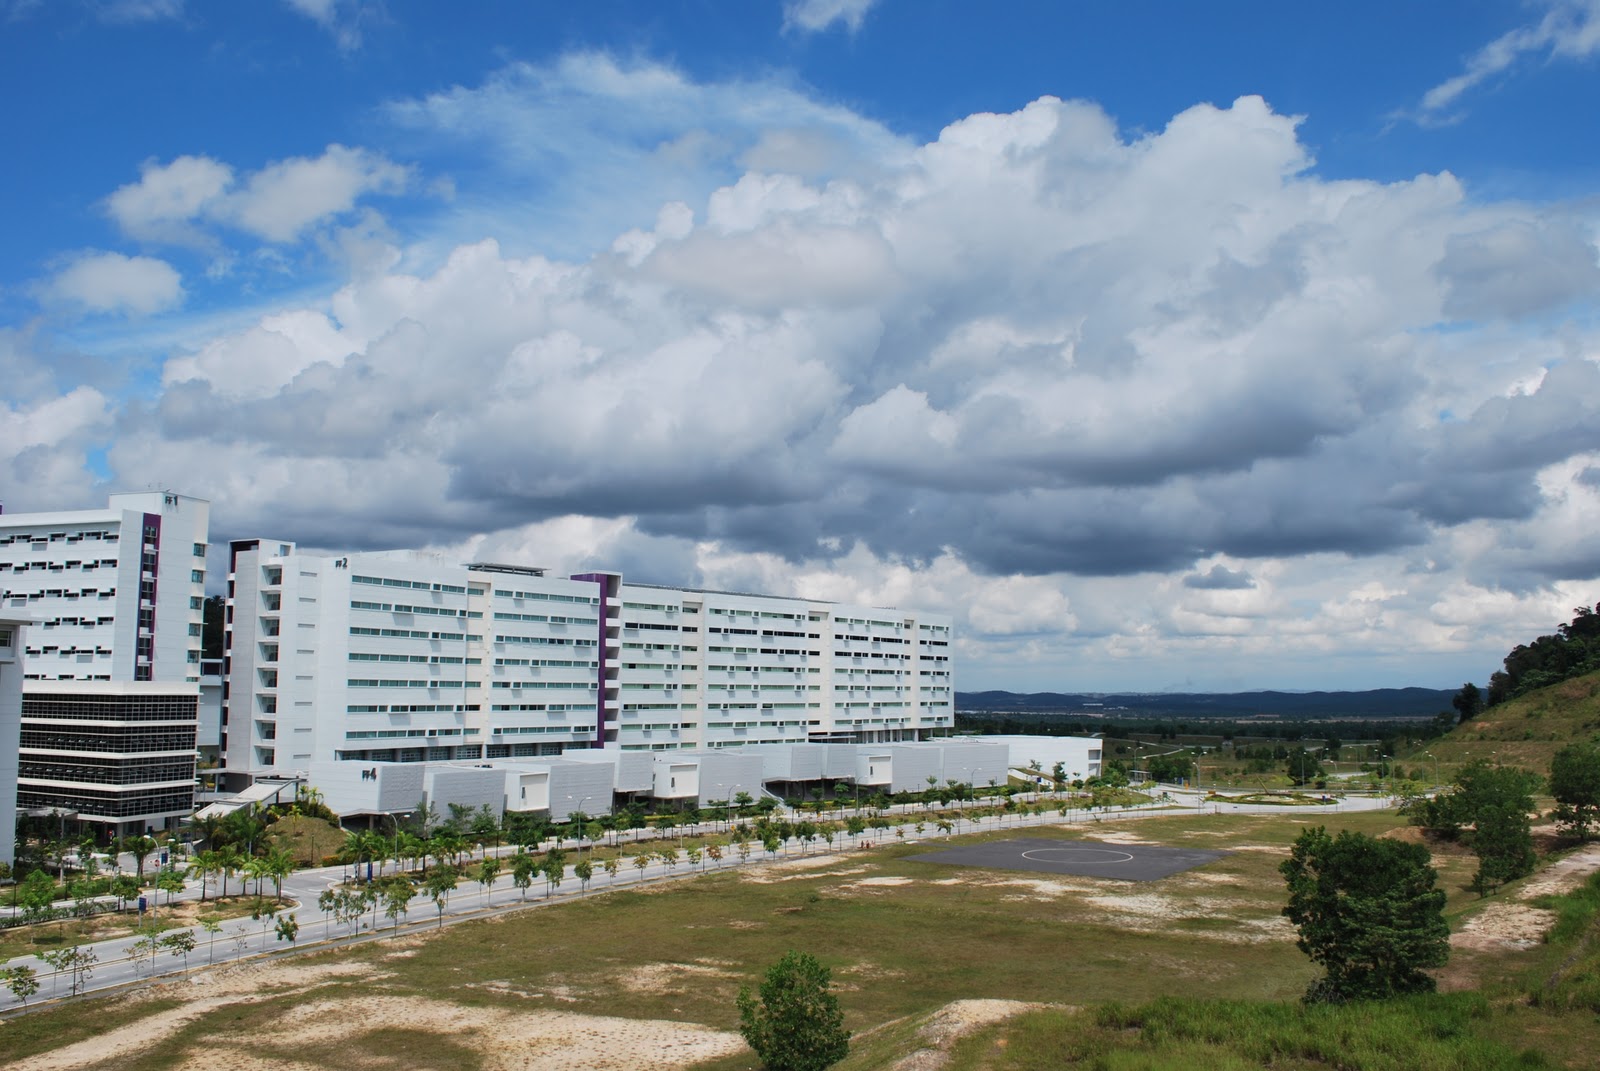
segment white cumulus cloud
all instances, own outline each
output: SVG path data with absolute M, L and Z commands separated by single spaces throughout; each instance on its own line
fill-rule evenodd
M 180 274 L 165 261 L 147 256 L 128 256 L 114 252 L 87 252 L 77 256 L 45 285 L 46 295 L 55 300 L 71 303 L 99 313 L 124 312 L 146 316 L 181 304 L 184 294 Z
M 311 227 L 350 212 L 365 194 L 399 194 L 408 184 L 410 171 L 375 152 L 332 144 L 320 156 L 283 159 L 239 178 L 230 166 L 205 156 L 181 156 L 166 164 L 147 162 L 141 169 L 140 179 L 117 189 L 106 201 L 108 213 L 129 236 L 144 240 L 201 243 L 213 241 L 207 228 L 220 225 L 243 231 L 268 242 L 282 244 L 297 240 Z

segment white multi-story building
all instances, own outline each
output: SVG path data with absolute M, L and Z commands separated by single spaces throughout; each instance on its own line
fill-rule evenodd
M 662 749 L 812 742 L 883 742 L 925 739 L 954 725 L 948 617 L 790 598 L 625 584 L 621 588 L 618 742 L 624 747 Z
M 123 831 L 158 827 L 194 810 L 197 726 L 217 719 L 220 705 L 199 709 L 209 502 L 167 491 L 110 495 L 106 510 L 0 514 L 0 614 L 22 614 L 34 620 L 26 636 L 21 735 L 0 738 L 0 807 L 59 814 Z M 14 829 L 13 819 L 3 819 L 7 835 Z
M 222 753 L 227 784 L 238 788 L 258 775 L 306 773 L 313 762 L 467 761 L 555 756 L 578 747 L 629 751 L 711 749 L 754 743 L 893 742 L 926 739 L 954 724 L 948 618 L 790 598 L 626 584 L 618 573 L 594 572 L 559 579 L 535 568 L 480 563 L 459 566 L 419 552 L 335 555 L 306 554 L 288 542 L 256 539 L 231 545 Z
M 0 863 L 14 863 L 17 795 L 15 788 L 17 781 L 22 699 L 23 653 L 28 619 L 0 610 Z
M 112 494 L 105 510 L 0 515 L 0 611 L 24 614 L 37 622 L 29 632 L 27 680 L 199 682 L 209 502 L 169 492 Z

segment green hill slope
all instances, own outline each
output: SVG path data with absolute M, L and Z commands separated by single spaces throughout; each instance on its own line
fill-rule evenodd
M 1407 763 L 1422 764 L 1436 758 L 1447 768 L 1479 758 L 1548 774 L 1553 755 L 1565 745 L 1600 735 L 1600 673 L 1592 673 L 1556 683 L 1494 706 L 1408 757 Z

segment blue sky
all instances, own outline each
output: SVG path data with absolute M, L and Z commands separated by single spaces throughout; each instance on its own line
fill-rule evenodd
M 1591 523 L 1600 515 L 1596 322 L 1600 7 L 1594 2 L 1303 5 L 875 2 L 518 4 L 17 0 L 0 4 L 0 65 L 10 166 L 0 170 L 0 497 L 12 510 L 95 505 L 108 488 L 162 484 L 213 499 L 217 539 L 262 533 L 327 546 L 424 545 L 573 567 L 620 565 L 639 579 L 913 604 L 954 614 L 964 635 L 962 687 L 1155 690 L 1453 684 L 1486 676 L 1507 648 L 1600 598 Z

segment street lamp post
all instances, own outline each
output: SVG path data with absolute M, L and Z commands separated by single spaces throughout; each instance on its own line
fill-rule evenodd
M 587 795 L 580 800 L 577 812 L 587 818 L 586 804 L 594 797 Z M 580 842 L 586 837 L 586 830 L 585 826 L 580 824 L 579 833 L 579 838 Z M 572 816 L 569 813 L 569 822 Z
M 412 812 L 389 813 L 393 827 L 394 856 L 397 874 L 398 874 L 400 865 L 399 848 L 399 843 L 398 839 L 399 831 L 398 820 L 403 817 L 408 819 L 412 816 Z

